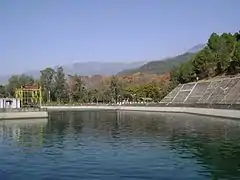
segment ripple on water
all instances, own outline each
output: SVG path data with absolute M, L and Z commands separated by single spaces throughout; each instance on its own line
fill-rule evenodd
M 0 179 L 105 179 L 139 179 L 230 179 L 240 179 L 240 129 L 239 122 L 230 120 L 189 115 L 177 114 L 138 113 L 122 112 L 117 114 L 114 112 L 68 112 L 64 113 L 53 113 L 49 122 L 30 122 L 24 121 L 20 123 L 0 123 Z

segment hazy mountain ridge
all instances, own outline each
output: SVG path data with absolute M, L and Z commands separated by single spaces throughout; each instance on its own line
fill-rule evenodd
M 146 61 L 141 61 L 137 62 L 80 62 L 74 63 L 67 65 L 63 65 L 64 70 L 66 74 L 78 74 L 84 76 L 102 75 L 106 76 L 110 75 L 114 75 L 123 70 L 128 69 L 136 68 L 146 63 Z M 31 76 L 35 78 L 39 78 L 41 73 L 40 72 L 41 68 L 40 70 L 37 70 L 27 71 L 22 74 L 25 74 Z M 0 77 L 0 84 L 5 84 L 12 75 L 3 75 L 1 76 Z
M 64 66 L 63 67 L 64 69 L 66 74 L 79 74 L 85 76 L 102 75 L 106 76 L 109 75 L 113 75 L 125 69 L 137 68 L 146 63 L 146 61 L 140 61 L 138 62 L 96 62 L 92 62 L 74 63 L 70 65 Z
M 198 52 L 203 49 L 206 45 L 204 44 L 198 44 L 189 49 L 188 51 L 184 53 L 173 57 L 167 58 L 160 60 L 150 61 L 143 65 L 139 67 L 131 69 L 126 69 L 118 73 L 118 75 L 128 75 L 136 73 L 142 73 L 159 74 L 163 74 L 178 66 L 183 63 L 187 61 L 191 58 Z
M 162 74 L 169 71 L 173 68 L 186 61 L 197 52 L 204 48 L 206 46 L 203 44 L 199 44 L 194 46 L 185 53 L 184 53 L 180 55 L 169 58 L 161 59 L 163 60 L 150 61 L 128 62 L 78 62 L 67 65 L 62 65 L 66 74 L 77 74 L 83 76 L 88 76 L 99 75 L 103 76 L 116 75 L 128 75 L 139 72 L 144 73 L 151 73 Z M 25 74 L 31 76 L 35 78 L 39 78 L 40 76 L 40 71 L 41 69 L 37 70 L 35 70 L 27 71 L 22 74 Z M 9 75 L 0 75 L 0 84 L 4 84 L 8 82 L 8 79 L 13 75 L 11 74 Z M 54 68 L 56 67 L 51 67 Z
M 187 51 L 189 53 L 195 53 L 203 49 L 203 48 L 207 46 L 207 44 L 198 44 L 194 46 Z
M 122 71 L 117 74 L 119 75 L 129 75 L 137 73 L 141 73 L 158 74 L 163 74 L 170 71 L 174 68 L 179 66 L 180 64 L 185 62 L 195 55 L 195 53 L 186 53 L 179 55 L 172 58 L 164 59 L 166 60 L 151 61 L 143 65 L 138 68 L 131 69 Z

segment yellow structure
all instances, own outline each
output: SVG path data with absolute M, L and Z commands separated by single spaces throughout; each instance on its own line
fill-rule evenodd
M 16 98 L 20 99 L 21 107 L 41 107 L 42 103 L 42 90 L 40 85 L 40 87 L 36 86 L 23 86 L 20 88 L 16 89 L 15 94 Z

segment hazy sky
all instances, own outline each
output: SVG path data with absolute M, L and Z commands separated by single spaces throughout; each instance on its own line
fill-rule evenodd
M 130 61 L 153 60 L 175 55 L 185 51 L 197 44 L 206 42 L 209 36 L 213 32 L 234 32 L 240 30 L 240 23 L 239 19 L 240 15 L 240 0 L 0 0 L 0 74 L 8 74 L 14 72 L 21 72 L 32 69 L 40 69 L 47 66 L 66 64 L 73 62 L 94 61 Z

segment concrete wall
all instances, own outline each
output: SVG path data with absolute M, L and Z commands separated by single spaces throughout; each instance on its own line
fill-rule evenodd
M 177 105 L 184 105 L 188 106 L 192 104 L 193 105 L 195 106 L 203 104 L 218 105 L 222 105 L 226 104 L 233 105 L 240 105 L 240 77 L 237 77 L 233 78 L 225 78 L 208 80 L 183 84 L 182 84 L 177 87 L 164 98 L 161 102 L 162 105 L 170 105 L 168 104 Z
M 0 113 L 0 120 L 6 120 L 15 119 L 13 120 L 22 119 L 35 119 L 48 118 L 48 112 L 44 111 L 41 111 L 37 112 L 4 112 Z
M 101 110 L 108 111 L 106 110 L 123 111 L 134 111 L 149 112 L 170 113 L 183 113 L 201 115 L 226 118 L 240 119 L 240 111 L 238 110 L 219 109 L 205 108 L 200 108 L 180 107 L 151 107 L 143 106 L 145 107 L 135 106 L 44 106 L 41 108 L 44 108 L 51 112 L 52 111 L 86 111 Z

